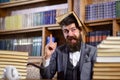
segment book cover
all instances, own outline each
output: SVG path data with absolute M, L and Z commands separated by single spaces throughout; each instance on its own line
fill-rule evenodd
M 96 58 L 96 62 L 120 62 L 120 57 L 112 57 L 114 56 L 109 57 L 101 56 L 103 57 L 98 57 Z
M 23 56 L 28 56 L 28 52 L 24 52 L 14 51 L 2 50 L 0 50 L 0 55 L 14 55 L 18 56 L 16 55 Z
M 120 36 L 109 36 L 105 39 L 108 40 L 116 40 L 114 41 L 120 40 Z
M 118 52 L 98 52 L 97 55 L 99 57 L 106 56 L 107 57 L 111 57 L 109 56 L 113 57 L 111 56 L 116 57 L 114 56 L 118 57 L 119 56 L 120 58 L 120 52 L 116 53 Z
M 0 62 L 1 65 L 15 65 L 22 66 L 26 66 L 26 63 L 13 62 L 9 62 L 5 61 L 7 62 Z
M 113 53 L 111 52 L 116 53 L 120 53 L 120 49 L 118 48 L 98 48 L 97 50 L 98 54 L 99 52 L 102 53 L 111 53 L 109 52 Z
M 93 76 L 93 80 L 120 80 L 120 76 L 105 76 L 101 75 L 103 76 L 95 75 Z
M 104 40 L 100 43 L 103 44 L 109 44 L 116 45 L 120 45 L 120 41 L 118 39 L 117 41 L 113 40 Z
M 36 55 L 34 56 L 41 56 L 42 48 L 42 37 L 38 37 L 37 39 L 36 46 L 37 50 L 36 48 L 37 52 L 36 50 Z
M 82 23 L 82 22 L 78 17 L 74 11 L 70 11 L 70 12 L 64 14 L 57 17 L 56 18 L 57 23 L 59 23 L 67 17 L 71 15 L 74 16 L 78 23 L 85 35 L 87 34 L 86 27 L 84 23 Z
M 98 67 L 100 68 L 96 67 L 98 68 L 94 67 L 93 71 L 97 71 L 96 72 L 98 71 L 103 72 L 108 71 L 109 72 L 120 71 L 120 67 L 113 67 L 115 68 L 111 67 L 113 68 L 109 67 Z
M 108 71 L 104 72 L 106 71 L 102 72 L 103 71 L 96 72 L 95 70 L 94 75 L 95 75 L 108 76 L 106 75 L 113 76 L 120 76 L 120 72 L 106 72 Z
M 112 63 L 107 62 L 109 63 L 105 62 L 107 63 L 101 62 L 96 62 L 94 65 L 94 67 L 99 67 L 97 68 L 101 67 L 105 68 L 106 67 L 120 67 L 120 63 L 118 62 L 119 63 L 110 62 Z
M 119 50 L 120 46 L 120 45 L 110 44 L 100 44 L 96 47 L 99 48 L 118 48 Z

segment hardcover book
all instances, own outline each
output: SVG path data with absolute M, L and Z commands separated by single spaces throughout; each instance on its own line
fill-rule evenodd
M 101 56 L 106 57 L 110 57 L 111 56 L 116 57 L 114 56 L 118 57 L 119 56 L 120 58 L 120 52 L 116 53 L 117 52 L 102 52 L 100 53 L 101 52 L 97 53 L 98 58 L 99 57 L 103 57 Z
M 107 49 L 103 48 L 98 48 L 97 51 L 97 53 L 120 53 L 120 49 L 118 48 L 105 48 Z
M 120 80 L 120 76 L 116 75 L 118 76 L 110 76 L 112 75 L 106 76 L 102 76 L 104 75 L 100 76 L 99 75 L 97 76 L 96 74 L 94 77 L 93 75 L 93 80 Z
M 118 39 L 117 41 L 111 40 L 104 40 L 103 39 L 102 44 L 109 44 L 116 45 L 120 45 L 120 41 Z
M 102 68 L 108 67 L 112 67 L 110 68 L 114 67 L 112 68 L 117 67 L 119 68 L 120 67 L 120 63 L 119 62 L 117 63 L 111 62 L 110 64 L 109 62 L 107 63 L 101 62 L 103 63 L 96 62 L 94 65 L 94 67 L 99 67 L 97 68 L 104 67 Z
M 112 49 L 117 48 L 119 49 L 120 47 L 120 45 L 110 44 L 101 44 L 96 47 L 98 48 L 114 48 Z
M 108 57 L 104 56 L 100 57 L 97 57 L 96 62 L 112 62 L 116 63 L 120 62 L 120 57 L 118 56 L 114 56 L 116 57 L 112 56 Z
M 70 12 L 64 14 L 57 17 L 56 18 L 57 23 L 59 23 L 66 18 L 71 15 L 74 16 L 78 23 L 80 27 L 86 36 L 87 32 L 86 28 L 87 30 L 87 28 L 83 22 L 82 24 L 82 22 L 78 17 L 74 11 L 70 11 Z
M 116 40 L 114 41 L 120 40 L 120 37 L 118 36 L 109 36 L 108 35 L 107 40 Z

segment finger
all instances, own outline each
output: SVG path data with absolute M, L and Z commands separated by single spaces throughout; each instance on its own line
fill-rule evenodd
M 56 49 L 57 45 L 56 41 L 55 43 L 54 43 L 50 46 L 53 50 Z
M 50 34 L 50 42 L 54 42 L 52 40 L 52 34 Z
M 54 44 L 52 43 L 48 43 L 45 48 L 47 49 L 45 50 L 53 50 L 53 48 Z
M 57 42 L 54 43 L 54 48 L 58 47 L 57 46 Z
M 48 44 L 47 43 L 46 48 L 50 50 L 54 50 L 56 48 L 57 44 L 56 41 L 54 44 L 53 42 Z

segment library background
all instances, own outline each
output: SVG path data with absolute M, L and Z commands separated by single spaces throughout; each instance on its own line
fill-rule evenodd
M 3 67 L 7 65 L 12 65 L 12 64 L 16 66 L 23 77 L 21 78 L 24 78 L 30 73 L 26 74 L 27 67 L 25 65 L 29 62 L 31 62 L 39 65 L 41 60 L 41 58 L 44 54 L 44 48 L 46 44 L 47 44 L 49 40 L 49 36 L 52 32 L 53 36 L 53 38 L 58 44 L 58 46 L 64 43 L 65 41 L 60 27 L 56 22 L 56 17 L 63 14 L 68 12 L 69 11 L 74 11 L 85 26 L 87 33 L 82 35 L 83 37 L 83 41 L 88 44 L 95 46 L 98 48 L 97 55 L 97 60 L 94 66 L 93 73 L 93 79 L 96 80 L 108 79 L 109 80 L 113 79 L 113 80 L 117 79 L 120 80 L 120 36 L 120 23 L 119 25 L 120 19 L 120 1 L 118 0 L 0 0 L 0 65 L 0 78 L 1 78 Z M 19 62 L 21 63 L 19 64 L 15 64 Z M 20 58 L 18 59 L 18 61 L 16 57 Z M 10 62 L 11 60 L 11 63 L 7 63 Z

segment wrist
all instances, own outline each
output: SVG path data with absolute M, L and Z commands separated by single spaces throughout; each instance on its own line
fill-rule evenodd
M 48 55 L 44 56 L 45 61 L 46 60 L 50 58 L 50 56 L 46 56 Z
M 45 59 L 45 55 L 42 59 L 42 65 L 43 67 L 47 67 L 48 66 L 50 62 L 50 58 Z

